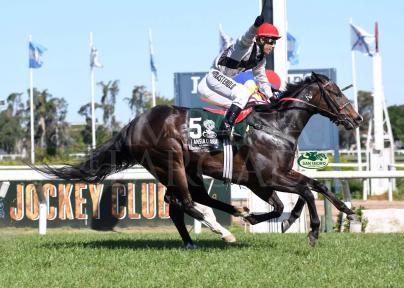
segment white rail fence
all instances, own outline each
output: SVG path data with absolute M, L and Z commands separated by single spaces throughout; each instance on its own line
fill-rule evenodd
M 302 173 L 309 177 L 316 179 L 360 179 L 383 178 L 391 179 L 398 178 L 404 178 L 404 170 L 398 171 L 306 171 Z M 27 166 L 16 166 L 4 167 L 0 167 L 0 197 L 5 198 L 8 188 L 10 184 L 9 181 L 43 181 L 50 180 L 54 181 L 59 179 L 46 176 L 33 170 Z M 154 177 L 145 169 L 141 167 L 126 170 L 107 177 L 107 180 L 121 180 L 154 179 Z M 39 218 L 39 234 L 42 235 L 46 234 L 46 221 L 47 202 L 42 190 L 38 188 L 38 197 L 40 201 Z M 394 199 L 391 188 L 388 192 L 388 198 L 390 202 Z

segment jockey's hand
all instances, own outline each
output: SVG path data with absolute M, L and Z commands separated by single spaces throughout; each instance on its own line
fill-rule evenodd
M 282 96 L 283 92 L 281 91 L 275 91 L 271 97 L 270 96 L 269 100 L 271 103 L 275 103 L 278 102 L 279 98 Z
M 269 101 L 270 101 L 270 100 L 273 96 L 273 94 L 271 90 L 269 89 L 264 89 L 260 87 L 259 89 L 258 87 L 258 90 L 259 94 L 260 94 Z
M 257 17 L 254 23 L 254 26 L 257 28 L 263 24 L 264 22 L 264 17 L 262 17 L 261 15 Z

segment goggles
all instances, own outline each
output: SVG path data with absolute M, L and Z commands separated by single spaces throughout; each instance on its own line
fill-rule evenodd
M 262 37 L 261 40 L 263 44 L 275 45 L 277 40 L 272 38 L 266 37 Z

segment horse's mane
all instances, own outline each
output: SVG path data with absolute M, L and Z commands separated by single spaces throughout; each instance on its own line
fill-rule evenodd
M 305 78 L 294 83 L 287 83 L 286 88 L 282 93 L 282 95 L 278 100 L 282 99 L 283 98 L 295 98 L 298 92 L 300 92 L 304 88 L 310 85 L 319 81 L 320 78 L 323 81 L 329 81 L 329 78 L 327 76 L 320 74 L 312 74 L 309 76 L 305 77 Z M 282 103 L 281 101 L 277 101 L 276 103 L 265 105 L 258 105 L 254 107 L 254 110 L 259 111 L 259 112 L 264 111 L 273 110 L 279 107 Z
M 329 79 L 327 76 L 320 74 L 314 74 L 317 76 L 311 75 L 306 77 L 302 80 L 298 81 L 295 83 L 287 83 L 286 89 L 285 90 L 282 95 L 279 99 L 281 99 L 287 97 L 294 97 L 296 96 L 296 92 L 301 90 L 302 88 L 310 85 L 317 82 L 319 77 L 322 81 L 329 81 Z

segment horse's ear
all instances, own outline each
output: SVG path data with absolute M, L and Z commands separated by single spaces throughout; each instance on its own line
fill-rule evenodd
M 312 72 L 312 78 L 316 80 L 320 80 L 318 74 L 313 71 Z
M 320 78 L 318 74 L 313 71 L 312 72 L 312 77 L 316 80 L 322 83 L 323 82 L 321 78 Z

